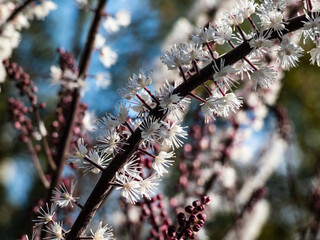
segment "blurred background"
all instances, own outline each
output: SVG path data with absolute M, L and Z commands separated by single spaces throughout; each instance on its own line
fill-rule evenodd
M 298 213 L 301 219 L 308 220 L 309 202 L 309 195 L 312 187 L 311 181 L 317 174 L 320 158 L 320 69 L 316 66 L 310 66 L 308 54 L 302 58 L 298 67 L 285 74 L 281 91 L 277 104 L 285 108 L 289 116 L 293 138 L 289 149 L 285 157 L 292 162 L 292 176 L 275 172 L 267 183 L 269 193 L 267 198 L 270 202 L 272 211 L 258 239 L 293 239 L 294 231 L 299 231 L 293 217 L 287 213 L 295 211 L 289 208 L 297 204 L 304 210 Z M 97 90 L 93 79 L 88 80 L 87 90 L 84 94 L 83 101 L 87 103 L 90 111 L 94 111 L 97 117 L 101 116 L 106 112 L 115 112 L 114 106 L 118 99 L 115 91 L 125 83 L 130 75 L 138 72 L 139 68 L 153 69 L 155 60 L 161 56 L 164 40 L 171 31 L 174 24 L 180 17 L 189 17 L 195 1 L 187 0 L 168 0 L 154 1 L 150 0 L 120 1 L 109 0 L 107 4 L 107 13 L 115 13 L 123 8 L 131 12 L 131 24 L 127 27 L 114 34 L 109 34 L 102 30 L 107 42 L 118 55 L 118 63 L 109 69 L 112 76 L 112 82 L 108 88 Z M 57 95 L 60 86 L 50 85 L 50 66 L 58 64 L 57 48 L 62 48 L 72 52 L 78 61 L 92 17 L 92 12 L 80 10 L 73 1 L 57 0 L 58 9 L 54 11 L 43 21 L 33 21 L 30 28 L 23 31 L 20 46 L 14 50 L 12 60 L 22 66 L 39 88 L 39 100 L 46 102 L 47 108 L 40 113 L 48 129 L 58 100 Z M 0 230 L 1 239 L 15 239 L 24 233 L 30 233 L 29 218 L 32 206 L 45 192 L 35 173 L 32 161 L 26 147 L 18 138 L 18 134 L 9 121 L 7 102 L 11 96 L 17 96 L 18 92 L 11 82 L 7 81 L 2 86 L 2 91 L 0 95 Z M 217 221 L 210 222 L 210 239 L 213 239 L 228 219 L 222 217 Z M 94 53 L 92 58 L 89 73 L 94 74 L 105 69 L 98 59 L 98 53 Z M 167 77 L 157 75 L 158 81 L 164 81 Z M 257 134 L 259 141 L 263 144 L 263 134 Z M 304 50 L 308 51 L 313 47 L 309 42 Z M 190 113 L 188 121 L 193 121 Z M 268 131 L 267 127 L 261 131 Z M 83 194 L 89 194 L 83 190 Z

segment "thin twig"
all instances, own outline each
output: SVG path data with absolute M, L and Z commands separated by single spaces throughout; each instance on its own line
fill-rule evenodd
M 44 187 L 48 189 L 50 185 L 50 184 L 46 178 L 46 177 L 43 171 L 39 160 L 35 149 L 32 142 L 30 138 L 28 138 L 27 143 L 26 141 L 29 150 L 31 154 L 34 164 L 35 167 L 42 183 L 43 183 Z

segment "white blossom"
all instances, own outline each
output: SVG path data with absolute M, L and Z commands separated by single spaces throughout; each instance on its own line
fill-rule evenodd
M 99 58 L 103 65 L 108 68 L 115 64 L 118 58 L 118 57 L 117 53 L 112 50 L 109 46 L 105 46 L 101 49 L 101 53 Z
M 256 92 L 258 85 L 261 87 L 268 87 L 268 85 L 274 81 L 277 73 L 271 68 L 269 68 L 265 66 L 264 66 L 259 69 L 253 72 L 251 76 L 251 77 L 254 82 L 254 87 L 253 87 Z
M 107 157 L 110 155 L 102 154 L 104 153 L 100 154 L 97 151 L 93 150 L 91 151 L 90 151 L 87 157 L 89 159 L 96 164 L 103 168 L 106 168 L 108 164 L 111 159 Z M 82 163 L 82 165 L 80 165 L 80 168 L 84 169 L 84 174 L 86 174 L 89 172 L 96 174 L 100 173 L 101 170 L 85 159 L 84 159 Z
M 97 138 L 98 144 L 97 144 L 100 151 L 109 155 L 109 154 L 113 154 L 114 155 L 122 151 L 121 146 L 122 145 L 119 133 L 117 131 L 108 129 L 106 129 L 101 131 L 100 130 L 99 134 Z
M 156 186 L 160 185 L 159 184 L 160 179 L 159 179 L 158 175 L 154 174 L 147 178 L 140 181 L 140 185 L 139 192 L 143 197 L 144 195 L 147 199 L 151 199 L 151 196 L 149 195 L 154 195 L 156 190 L 157 190 Z
M 63 182 L 60 186 L 60 189 L 56 188 L 53 191 L 54 196 L 51 199 L 51 201 L 55 202 L 55 204 L 62 208 L 67 206 L 70 204 L 73 208 L 73 202 L 79 197 L 74 197 L 73 195 L 75 188 L 76 182 L 72 181 L 71 180 L 70 191 L 68 191 L 68 190 L 64 183 Z
M 153 148 L 153 146 L 154 142 L 158 142 L 160 137 L 160 131 L 161 123 L 155 118 L 147 116 L 144 120 L 140 125 L 139 127 L 141 131 L 141 136 L 143 140 L 143 143 L 142 143 L 144 147 L 149 147 Z
M 235 75 L 236 72 L 234 68 L 229 65 L 228 66 L 224 66 L 224 59 L 221 59 L 220 63 L 220 67 L 219 68 L 216 61 L 214 61 L 214 63 L 213 68 L 215 72 L 213 76 L 214 80 L 217 84 L 218 87 L 223 88 L 225 87 L 229 89 L 230 91 L 232 86 L 235 86 L 235 83 L 237 83 L 238 77 L 236 76 Z
M 281 67 L 286 70 L 288 70 L 293 67 L 297 67 L 297 62 L 299 62 L 299 59 L 297 59 L 303 55 L 303 49 L 299 46 L 295 44 L 290 43 L 290 39 L 288 37 L 284 36 L 280 45 L 280 49 L 278 51 L 278 57 L 279 55 L 278 61 L 280 61 Z
M 134 178 L 131 176 L 127 176 L 123 174 L 120 174 L 116 173 L 116 179 L 115 184 L 121 185 L 116 189 L 121 189 L 121 194 L 129 203 L 134 204 L 140 199 L 139 193 L 140 185 L 140 181 L 138 181 Z
M 171 123 L 170 119 L 168 122 L 162 121 L 161 122 L 164 126 L 161 131 L 161 136 L 165 144 L 166 144 L 173 149 L 178 148 L 179 148 L 184 145 L 183 144 L 182 140 L 180 138 L 188 139 L 187 138 L 187 132 L 183 129 L 187 127 L 183 127 L 180 125 L 180 121 L 176 121 Z
M 129 11 L 125 10 L 121 10 L 116 13 L 115 17 L 117 21 L 120 26 L 127 27 L 131 22 L 131 16 Z
M 38 215 L 39 214 L 36 219 L 32 221 L 36 223 L 34 224 L 37 226 L 44 224 L 46 224 L 52 221 L 55 213 L 55 205 L 51 205 L 49 206 L 47 202 L 46 205 L 46 209 L 42 208 L 42 206 L 41 205 L 38 211 Z
M 102 35 L 98 33 L 98 34 L 95 35 L 94 46 L 95 49 L 99 49 L 103 47 L 106 41 L 106 40 Z
M 170 160 L 170 158 L 174 158 L 175 157 L 174 152 L 170 152 L 168 153 L 164 151 L 160 151 L 160 152 L 155 158 L 152 164 L 152 168 L 156 171 L 159 176 L 163 176 L 164 173 L 168 173 L 167 168 L 173 164 L 174 160 Z
M 316 62 L 318 67 L 319 66 L 320 68 L 320 43 L 319 39 L 316 43 L 316 47 L 310 50 L 308 53 L 310 53 L 311 58 L 310 59 L 311 64 L 314 65 Z
M 195 29 L 195 33 L 190 36 L 193 42 L 198 43 L 196 44 L 202 45 L 204 43 L 210 42 L 214 40 L 214 36 L 215 32 L 213 27 L 212 27 L 210 23 L 208 28 L 197 28 Z
M 109 87 L 111 83 L 111 74 L 108 72 L 104 72 L 102 73 L 98 73 L 96 76 L 96 86 L 99 88 L 105 89 Z
M 118 32 L 120 28 L 120 27 L 116 19 L 115 20 L 112 16 L 108 16 L 104 22 L 103 21 L 103 26 L 107 32 L 112 33 Z
M 63 223 L 61 222 L 52 222 L 52 224 L 51 225 L 47 225 L 47 229 L 42 230 L 51 234 L 51 236 L 45 239 L 56 240 L 63 240 L 64 238 L 63 233 L 64 231 L 62 227 Z
M 77 141 L 77 143 L 73 151 L 73 155 L 69 155 L 67 161 L 67 163 L 70 163 L 81 164 L 84 157 L 87 155 L 88 151 L 85 145 L 84 144 L 84 140 L 83 138 L 79 138 Z
M 242 100 L 236 97 L 237 96 L 233 93 L 222 93 L 223 89 L 222 89 L 214 88 L 216 89 L 212 92 L 212 96 L 210 96 L 207 100 L 207 105 L 216 115 L 226 117 L 228 116 L 230 111 L 235 112 L 237 112 L 235 110 L 240 108 L 242 105 Z
M 107 224 L 103 226 L 102 223 L 103 222 L 100 222 L 96 231 L 93 231 L 91 228 L 90 231 L 93 238 L 93 240 L 115 240 L 112 227 L 109 227 L 108 224 Z
M 230 41 L 232 39 L 233 35 L 232 31 L 232 27 L 229 27 L 231 26 L 224 24 L 226 25 L 224 25 L 221 24 L 216 26 L 215 31 L 214 40 L 217 44 L 222 45 L 226 42 Z

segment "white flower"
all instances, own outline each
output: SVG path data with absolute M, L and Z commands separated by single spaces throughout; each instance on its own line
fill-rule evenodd
M 229 65 L 228 66 L 224 66 L 224 59 L 221 59 L 220 63 L 220 67 L 219 68 L 216 61 L 214 61 L 214 63 L 213 68 L 215 72 L 213 76 L 214 80 L 217 84 L 218 87 L 222 88 L 227 87 L 231 92 L 231 87 L 236 85 L 233 84 L 236 83 L 237 83 L 238 77 L 234 75 L 236 70 Z
M 84 140 L 83 138 L 79 138 L 77 141 L 77 145 L 74 149 L 73 151 L 73 155 L 69 155 L 67 161 L 67 163 L 73 163 L 78 164 L 82 163 L 83 158 L 85 157 L 88 152 L 88 151 L 85 145 L 84 144 Z
M 208 123 L 210 120 L 211 119 L 215 120 L 215 118 L 213 114 L 214 112 L 212 108 L 210 108 L 211 104 L 208 100 L 206 103 L 201 104 L 200 110 L 201 108 L 201 110 L 204 115 L 205 121 L 205 123 Z
M 174 44 L 170 50 L 170 52 L 166 51 L 160 58 L 163 63 L 167 65 L 168 69 L 171 70 L 181 67 L 186 64 L 189 64 L 191 60 L 188 54 L 184 51 L 182 51 L 182 47 L 183 48 L 186 46 L 183 44 L 178 44 L 180 45 Z
M 86 157 L 89 159 L 97 165 L 103 168 L 106 168 L 108 164 L 111 159 L 107 157 L 109 156 L 107 155 L 100 155 L 94 150 L 92 151 L 90 151 L 88 156 Z M 84 169 L 84 174 L 86 174 L 89 172 L 96 174 L 100 173 L 101 170 L 94 165 L 90 162 L 85 159 L 84 158 L 83 164 L 79 167 Z
M 257 86 L 266 87 L 276 79 L 276 71 L 275 71 L 272 69 L 265 66 L 264 66 L 259 69 L 253 72 L 251 76 L 254 82 L 254 87 L 253 87 L 255 91 L 257 90 Z
M 40 209 L 38 210 L 39 216 L 36 217 L 38 218 L 32 221 L 36 223 L 34 224 L 37 226 L 44 224 L 46 224 L 52 221 L 55 213 L 55 205 L 51 205 L 50 208 L 47 202 L 46 205 L 46 210 L 44 209 L 40 206 Z
M 213 112 L 219 116 L 227 117 L 230 111 L 235 112 L 235 109 L 239 109 L 242 105 L 242 100 L 238 99 L 234 93 L 230 93 L 224 94 L 226 93 L 222 93 L 219 91 L 224 91 L 217 88 L 214 88 L 216 89 L 212 92 L 212 96 L 210 96 L 207 100 L 207 105 Z
M 261 62 L 260 60 L 255 58 L 251 59 L 249 58 L 251 57 L 247 57 L 247 61 L 248 59 L 251 64 L 250 64 L 246 61 L 243 59 L 242 59 L 238 61 L 234 64 L 234 68 L 235 68 L 237 72 L 237 73 L 235 74 L 240 75 L 240 79 L 243 80 L 244 80 L 245 75 L 249 80 L 251 78 L 251 74 L 254 70 L 253 65 L 256 69 L 257 66 L 255 66 Z
M 197 28 L 195 29 L 195 33 L 190 36 L 193 42 L 194 42 L 200 45 L 200 46 L 204 43 L 210 42 L 214 40 L 214 36 L 215 32 L 211 24 L 209 24 L 209 28 Z
M 54 84 L 59 84 L 59 81 L 62 77 L 62 71 L 60 67 L 56 66 L 51 66 L 50 69 L 50 73 L 53 85 Z
M 117 20 L 110 16 L 108 16 L 106 20 L 103 22 L 103 26 L 107 32 L 112 33 L 118 32 L 120 28 L 119 24 L 118 24 Z
M 101 53 L 99 58 L 101 62 L 102 62 L 104 66 L 108 68 L 115 64 L 118 58 L 118 57 L 117 53 L 112 50 L 109 46 L 105 46 L 101 49 Z
M 84 9 L 88 6 L 88 0 L 76 0 L 76 4 L 79 8 Z
M 125 122 L 129 114 L 129 110 L 126 105 L 125 103 L 119 103 L 118 108 L 116 106 L 115 108 L 118 112 L 118 113 L 117 119 L 121 124 Z
M 94 111 L 86 111 L 83 120 L 82 118 L 82 123 L 84 127 L 87 131 L 92 132 L 95 128 L 96 116 Z
M 53 191 L 54 196 L 51 198 L 51 201 L 55 202 L 58 206 L 62 208 L 68 206 L 70 203 L 73 208 L 73 202 L 77 200 L 75 199 L 79 199 L 78 197 L 74 197 L 73 195 L 75 188 L 76 182 L 72 181 L 71 182 L 70 189 L 70 193 L 63 182 L 60 186 L 60 189 L 56 188 Z
M 234 8 L 233 10 L 229 12 L 227 10 L 225 13 L 226 16 L 228 17 L 223 20 L 228 24 L 226 25 L 240 25 L 242 22 L 243 24 L 244 18 L 242 9 L 240 9 Z
M 147 199 L 151 199 L 151 194 L 154 195 L 156 190 L 156 186 L 160 185 L 159 184 L 160 179 L 159 179 L 158 175 L 156 175 L 154 174 L 147 178 L 140 181 L 140 185 L 139 192 L 143 197 L 144 195 Z
M 160 103 L 161 109 L 163 111 L 168 115 L 173 112 L 175 116 L 179 119 L 179 118 L 175 110 L 185 111 L 187 106 L 190 102 L 190 98 L 182 98 L 177 94 L 173 94 L 173 92 L 176 86 L 171 85 L 166 79 L 166 83 L 163 88 L 164 89 L 160 89 L 158 93 L 156 93 Z
M 109 227 L 107 223 L 105 226 L 102 226 L 102 222 L 100 222 L 96 231 L 94 233 L 92 229 L 90 229 L 93 239 L 94 240 L 115 240 L 114 235 L 112 231 L 113 231 L 112 227 Z
M 121 186 L 116 188 L 119 189 L 121 189 L 121 195 L 126 198 L 126 200 L 132 204 L 135 204 L 140 198 L 139 193 L 140 185 L 140 181 L 134 180 L 136 179 L 131 176 L 127 176 L 123 174 L 120 174 L 116 173 L 116 179 L 115 184 L 119 184 Z
M 140 117 L 146 115 L 144 114 L 148 112 L 148 110 L 144 104 L 140 99 L 136 98 L 134 98 L 133 101 L 130 102 L 130 107 L 133 111 L 137 112 L 137 116 Z M 156 105 L 152 102 L 152 100 L 150 96 L 147 92 L 143 90 L 139 95 L 140 97 L 148 106 L 153 107 Z
M 262 57 L 264 52 L 265 53 L 269 52 L 270 51 L 263 49 L 266 48 L 271 48 L 273 45 L 273 41 L 268 39 L 271 35 L 271 31 L 264 32 L 262 31 L 255 35 L 254 36 L 249 42 L 250 47 L 254 49 L 251 51 L 256 51 L 256 53 L 257 55 Z
M 95 35 L 94 46 L 95 49 L 99 49 L 103 47 L 106 41 L 106 40 L 102 35 L 98 33 L 98 34 Z
M 279 35 L 282 35 L 282 31 L 287 28 L 285 28 L 285 24 L 283 21 L 284 18 L 283 13 L 273 2 L 269 1 L 265 1 L 265 3 L 264 4 L 257 7 L 258 11 L 257 15 L 258 14 L 260 18 L 262 27 L 266 29 L 272 28 L 275 32 L 276 30 Z
M 168 122 L 162 121 L 160 122 L 164 125 L 163 129 L 162 127 L 161 136 L 166 144 L 173 149 L 176 148 L 183 146 L 183 143 L 181 139 L 180 138 L 188 139 L 187 138 L 187 132 L 183 129 L 187 127 L 181 127 L 180 122 L 181 121 L 176 121 L 172 123 L 171 124 L 170 119 Z
M 44 0 L 46 1 L 42 1 L 39 5 L 38 3 L 33 9 L 33 12 L 36 18 L 40 20 L 42 20 L 52 11 L 57 9 L 57 5 L 53 2 L 49 0 Z
M 3 65 L 4 64 L 0 64 L 0 83 L 3 83 L 5 81 L 6 77 L 6 71 Z
M 156 157 L 153 162 L 152 164 L 152 168 L 156 171 L 159 176 L 163 176 L 164 173 L 168 173 L 169 172 L 165 169 L 172 165 L 172 164 L 174 161 L 175 160 L 170 160 L 170 158 L 176 157 L 174 156 L 174 152 L 169 152 L 169 153 L 162 151 Z
M 124 172 L 130 176 L 135 177 L 139 176 L 141 167 L 139 163 L 140 161 L 140 159 L 133 155 L 134 156 L 131 156 L 129 160 L 125 164 L 122 169 Z
M 97 125 L 98 129 L 99 130 L 110 129 L 108 130 L 112 131 L 116 128 L 122 123 L 120 122 L 119 122 L 118 118 L 114 116 L 110 113 L 106 113 L 105 115 L 98 119 Z
M 158 142 L 158 141 L 160 137 L 160 131 L 161 123 L 155 118 L 147 116 L 144 120 L 140 125 L 139 127 L 141 131 L 141 136 L 143 140 L 143 143 L 142 143 L 144 147 L 149 147 L 153 148 L 153 146 L 154 142 Z
M 118 153 L 122 150 L 120 146 L 122 144 L 121 141 L 119 133 L 117 131 L 108 129 L 104 129 L 106 130 L 99 131 L 99 135 L 97 138 L 98 144 L 97 144 L 99 149 L 104 153 L 109 154 L 107 155 L 112 154 L 114 155 Z
M 255 14 L 255 9 L 257 5 L 254 1 L 255 0 L 239 0 L 241 1 L 237 3 L 238 8 L 241 9 L 242 13 L 244 17 L 245 18 L 249 18 L 254 12 Z
M 308 21 L 303 21 L 304 25 L 302 33 L 303 35 L 303 43 L 305 44 L 308 38 L 309 38 L 313 41 L 317 40 L 315 38 L 315 37 L 320 31 L 320 13 L 316 12 L 307 13 L 305 10 L 305 15 Z
M 131 22 L 131 16 L 129 11 L 125 10 L 121 10 L 116 13 L 115 17 L 117 21 L 120 26 L 127 27 Z
M 51 234 L 51 236 L 45 239 L 56 240 L 64 240 L 63 232 L 64 232 L 63 228 L 62 227 L 63 223 L 61 222 L 52 222 L 52 224 L 47 226 L 47 229 L 42 230 L 45 231 Z
M 278 61 L 280 61 L 281 67 L 286 70 L 288 70 L 293 67 L 297 67 L 297 62 L 299 62 L 299 59 L 297 59 L 303 55 L 303 49 L 299 46 L 295 44 L 291 44 L 289 41 L 291 40 L 288 37 L 284 36 L 280 45 L 280 49 L 278 51 L 278 57 L 279 55 Z
M 188 64 L 192 62 L 193 61 L 199 60 L 203 60 L 204 52 L 201 44 L 193 42 L 192 42 L 188 44 L 182 44 L 180 45 L 180 49 L 183 53 L 183 56 L 185 56 L 185 64 Z
M 104 72 L 102 73 L 98 73 L 96 76 L 96 84 L 97 88 L 100 88 L 105 89 L 110 86 L 111 82 L 111 74 L 108 72 Z
M 316 47 L 310 50 L 308 53 L 310 53 L 311 58 L 310 59 L 311 64 L 314 65 L 315 63 L 315 61 L 320 68 L 320 43 L 319 39 L 316 43 Z
M 231 27 L 228 25 L 217 25 L 215 29 L 215 31 L 214 40 L 217 44 L 222 45 L 226 42 L 230 41 L 231 40 L 233 36 L 232 31 L 232 27 Z
M 132 88 L 140 89 L 138 91 L 150 85 L 151 85 L 152 81 L 151 75 L 152 71 L 145 71 L 145 69 L 141 68 L 138 74 L 133 74 L 133 76 L 131 77 L 129 77 L 129 81 L 127 85 L 127 87 Z

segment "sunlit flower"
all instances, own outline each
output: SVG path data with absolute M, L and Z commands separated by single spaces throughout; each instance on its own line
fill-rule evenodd
M 131 22 L 131 16 L 129 11 L 125 10 L 121 10 L 116 13 L 115 17 L 117 21 L 120 26 L 127 27 Z
M 213 76 L 214 80 L 217 84 L 218 87 L 223 88 L 225 87 L 229 89 L 230 91 L 232 86 L 235 86 L 235 83 L 237 83 L 238 77 L 236 76 L 235 75 L 236 72 L 234 68 L 232 68 L 229 64 L 228 66 L 224 66 L 224 61 L 222 58 L 220 62 L 220 66 L 219 68 L 216 61 L 214 61 L 213 70 L 214 68 L 215 72 Z
M 90 151 L 87 157 L 89 159 L 97 165 L 103 168 L 106 168 L 111 159 L 110 157 L 109 159 L 109 155 L 103 154 L 104 153 L 100 154 L 97 151 L 93 150 L 91 151 Z M 84 169 L 84 174 L 86 174 L 89 172 L 96 174 L 100 173 L 101 169 L 97 167 L 88 161 L 86 160 L 84 160 L 82 165 L 80 165 L 80 168 Z
M 195 33 L 190 36 L 192 41 L 200 45 L 200 46 L 204 43 L 210 42 L 214 40 L 214 36 L 215 32 L 213 27 L 212 27 L 210 23 L 208 28 L 197 28 L 195 29 Z
M 158 142 L 160 137 L 160 129 L 161 125 L 159 121 L 156 118 L 148 117 L 144 119 L 144 120 L 139 127 L 141 131 L 141 136 L 143 140 L 143 146 L 145 147 L 149 147 L 153 148 L 153 146 L 154 142 Z
M 174 161 L 175 160 L 170 160 L 170 158 L 174 158 L 174 152 L 169 152 L 169 153 L 162 151 L 155 157 L 155 158 L 152 164 L 152 168 L 156 171 L 159 176 L 163 176 L 164 173 L 168 173 L 167 169 L 166 168 L 170 167 Z
M 104 66 L 108 68 L 115 64 L 118 58 L 118 57 L 117 53 L 112 50 L 109 46 L 105 46 L 101 49 L 101 53 L 99 58 L 101 62 L 102 62 Z
M 156 186 L 158 186 L 160 180 L 158 175 L 154 174 L 147 178 L 140 181 L 140 185 L 139 192 L 140 194 L 148 199 L 151 199 L 151 196 L 149 195 L 154 195 L 156 190 L 157 190 Z
M 237 112 L 235 110 L 240 108 L 242 105 L 242 100 L 236 97 L 237 96 L 233 93 L 222 93 L 220 89 L 216 88 L 212 93 L 212 97 L 211 95 L 207 100 L 207 106 L 212 109 L 212 110 L 216 115 L 226 117 L 228 116 L 230 111 L 235 112 Z
M 271 68 L 269 68 L 265 66 L 264 66 L 259 69 L 253 72 L 251 76 L 251 77 L 254 82 L 254 89 L 256 92 L 258 85 L 261 87 L 266 87 L 275 80 L 277 73 Z
M 99 135 L 97 138 L 98 144 L 97 144 L 100 151 L 109 155 L 109 154 L 113 154 L 114 155 L 122 151 L 121 146 L 122 145 L 119 133 L 117 131 L 113 130 L 105 129 L 106 130 L 99 131 Z
M 51 205 L 50 208 L 47 202 L 46 205 L 46 209 L 42 208 L 41 205 L 38 211 L 39 215 L 36 217 L 38 218 L 32 221 L 36 223 L 34 224 L 37 226 L 44 224 L 46 224 L 52 221 L 55 213 L 55 205 Z
M 58 206 L 62 208 L 67 206 L 70 204 L 73 208 L 73 203 L 76 199 L 80 199 L 78 197 L 74 197 L 73 195 L 75 188 L 76 182 L 72 181 L 71 180 L 70 191 L 68 191 L 68 190 L 64 183 L 63 182 L 60 186 L 60 189 L 56 188 L 53 191 L 54 196 L 51 199 L 51 201 L 55 202 Z
M 161 136 L 165 144 L 166 144 L 173 149 L 183 146 L 183 141 L 179 138 L 183 138 L 186 139 L 187 137 L 187 132 L 183 129 L 187 127 L 183 127 L 180 125 L 180 121 L 176 121 L 172 123 L 170 121 L 166 122 L 165 121 L 161 121 L 161 123 L 165 126 L 162 128 L 161 135 Z
M 63 240 L 64 238 L 64 231 L 62 227 L 63 223 L 64 222 L 52 222 L 52 224 L 47 226 L 47 229 L 42 230 L 47 232 L 52 235 L 48 237 L 45 239 L 56 240 Z
M 308 53 L 310 53 L 311 58 L 310 59 L 311 64 L 314 65 L 316 62 L 319 67 L 320 67 L 320 42 L 319 39 L 316 43 L 316 47 L 310 50 Z
M 85 145 L 84 144 L 84 139 L 82 138 L 78 138 L 76 146 L 73 151 L 73 155 L 68 155 L 67 163 L 73 163 L 78 164 L 82 163 L 83 158 L 85 157 L 88 152 L 88 151 Z
M 96 231 L 93 231 L 91 228 L 90 231 L 92 235 L 93 239 L 94 240 L 115 240 L 112 227 L 109 227 L 108 224 L 102 226 L 102 222 L 100 222 Z
M 131 176 L 127 176 L 123 174 L 120 174 L 116 173 L 116 179 L 115 184 L 121 185 L 116 189 L 121 189 L 121 195 L 126 198 L 126 200 L 132 204 L 135 204 L 140 198 L 139 194 L 140 185 L 140 181 L 138 181 L 134 178 Z
M 297 59 L 303 55 L 303 49 L 299 46 L 295 44 L 291 44 L 289 38 L 285 36 L 285 37 L 282 38 L 282 41 L 280 45 L 280 49 L 278 50 L 278 54 L 279 58 L 278 61 L 280 61 L 281 67 L 286 70 L 288 70 L 293 67 L 297 67 L 297 62 L 299 62 L 299 59 Z

